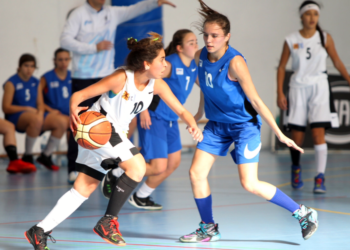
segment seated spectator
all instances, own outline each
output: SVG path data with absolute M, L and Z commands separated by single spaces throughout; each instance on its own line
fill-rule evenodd
M 9 164 L 6 170 L 10 173 L 26 173 L 35 172 L 36 168 L 34 164 L 29 163 L 25 162 L 20 159 L 18 159 L 16 143 L 15 132 L 15 126 L 10 122 L 3 119 L 0 119 L 0 134 L 4 135 L 3 144 L 8 156 L 10 160 Z
M 3 111 L 5 114 L 5 118 L 13 124 L 18 132 L 22 133 L 26 132 L 25 147 L 25 152 L 22 158 L 22 160 L 33 164 L 33 147 L 37 138 L 41 132 L 47 131 L 51 131 L 51 135 L 45 149 L 37 159 L 37 161 L 49 169 L 55 171 L 59 170 L 58 166 L 54 165 L 51 159 L 51 155 L 55 149 L 59 144 L 60 140 L 67 128 L 67 120 L 53 113 L 45 112 L 42 92 L 40 91 L 38 79 L 32 76 L 36 68 L 36 60 L 34 56 L 29 54 L 23 54 L 19 60 L 19 66 L 16 74 L 10 77 L 4 84 L 3 107 Z

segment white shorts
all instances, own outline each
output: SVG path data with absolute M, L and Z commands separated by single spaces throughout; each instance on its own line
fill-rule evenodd
M 111 138 L 103 147 L 93 150 L 89 150 L 84 148 L 79 145 L 78 148 L 78 156 L 76 162 L 76 171 L 81 172 L 94 178 L 101 181 L 109 169 L 117 168 L 119 162 L 123 162 L 130 159 L 135 155 L 139 153 L 139 151 L 129 140 L 124 132 L 116 127 L 114 127 Z
M 336 113 L 331 113 L 331 109 L 330 105 L 332 104 L 329 86 L 328 81 L 323 81 L 323 82 L 303 87 L 295 87 L 291 86 L 289 89 L 288 100 L 288 110 L 285 110 L 283 120 L 286 128 L 301 131 L 305 131 L 308 123 L 310 124 L 311 129 L 314 128 L 322 127 L 326 128 L 337 127 L 337 120 L 338 118 Z

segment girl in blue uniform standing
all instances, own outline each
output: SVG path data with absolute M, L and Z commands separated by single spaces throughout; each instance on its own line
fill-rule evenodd
M 156 95 L 149 109 L 141 113 L 138 119 L 138 123 L 139 141 L 143 157 L 148 161 L 146 173 L 147 179 L 142 185 L 139 190 L 132 195 L 128 201 L 132 205 L 139 208 L 153 210 L 157 210 L 162 209 L 162 206 L 154 202 L 150 197 L 155 188 L 161 184 L 164 180 L 174 172 L 179 165 L 181 160 L 181 148 L 182 150 L 178 121 L 179 117 Z M 172 41 L 166 49 L 166 58 L 167 66 L 163 78 L 179 101 L 183 105 L 192 90 L 193 86 L 197 79 L 198 70 L 194 58 L 196 51 L 198 50 L 197 39 L 195 35 L 191 30 L 185 29 L 181 29 L 174 34 Z M 104 188 L 102 189 L 106 197 L 108 197 L 108 190 L 107 186 L 110 182 L 103 181 Z M 117 177 L 121 176 L 123 170 L 119 168 L 113 171 Z M 109 176 L 109 180 L 115 181 L 110 171 Z
M 59 167 L 54 165 L 51 159 L 51 155 L 58 144 L 67 127 L 66 122 L 52 114 L 48 114 L 44 112 L 44 104 L 42 94 L 39 87 L 39 80 L 32 76 L 36 68 L 36 62 L 35 57 L 29 54 L 25 54 L 20 57 L 19 66 L 17 73 L 9 78 L 4 85 L 3 110 L 6 119 L 15 125 L 17 132 L 26 133 L 25 146 L 25 152 L 22 158 L 22 160 L 33 164 L 33 147 L 37 138 L 42 131 L 51 131 L 51 136 L 44 150 L 37 160 L 40 163 L 49 169 L 54 171 L 59 170 Z
M 215 11 L 206 5 L 203 1 L 199 0 L 201 7 L 199 12 L 203 19 L 202 29 L 205 47 L 196 53 L 195 59 L 198 66 L 200 86 L 204 96 L 204 104 L 199 109 L 197 117 L 201 117 L 204 105 L 206 116 L 209 120 L 203 132 L 204 140 L 197 145 L 190 171 L 190 178 L 195 199 L 201 218 L 200 228 L 192 233 L 180 237 L 181 242 L 199 242 L 216 241 L 222 238 L 214 221 L 212 211 L 212 201 L 209 184 L 207 178 L 209 172 L 217 157 L 226 155 L 231 144 L 235 142 L 235 148 L 231 153 L 233 160 L 237 164 L 241 183 L 244 189 L 290 211 L 294 217 L 298 219 L 301 225 L 303 238 L 308 239 L 316 231 L 318 224 L 316 211 L 303 205 L 299 205 L 276 187 L 258 179 L 258 169 L 259 153 L 261 146 L 260 136 L 261 116 L 272 129 L 280 141 L 302 152 L 304 151 L 282 133 L 275 122 L 274 118 L 269 110 L 260 98 L 254 86 L 244 56 L 229 45 L 230 33 L 230 23 L 227 17 Z

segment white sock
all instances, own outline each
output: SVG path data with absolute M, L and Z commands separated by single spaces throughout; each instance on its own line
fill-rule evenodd
M 316 163 L 317 173 L 321 173 L 324 174 L 326 169 L 328 150 L 328 148 L 326 142 L 325 144 L 316 145 L 314 146 L 315 152 L 315 157 Z
M 58 200 L 56 205 L 51 211 L 45 218 L 44 220 L 40 222 L 37 226 L 43 228 L 44 232 L 48 232 L 52 230 L 54 228 L 60 223 L 72 214 L 82 203 L 88 199 L 80 194 L 73 188 L 67 192 Z
M 33 153 L 33 148 L 36 141 L 37 137 L 31 137 L 27 135 L 26 134 L 25 143 L 25 153 L 23 154 L 28 155 L 32 155 Z
M 119 178 L 125 171 L 121 168 L 119 167 L 117 168 L 112 170 L 113 175 Z
M 152 193 L 155 189 L 156 188 L 150 188 L 146 183 L 145 181 L 137 192 L 136 195 L 139 198 L 145 198 L 151 195 Z
M 55 137 L 51 135 L 49 139 L 45 149 L 44 148 L 43 154 L 47 155 L 45 156 L 50 156 L 59 145 L 60 143 L 60 139 Z

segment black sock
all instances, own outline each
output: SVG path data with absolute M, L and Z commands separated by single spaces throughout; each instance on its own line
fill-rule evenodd
M 135 181 L 130 178 L 124 173 L 125 174 L 121 175 L 117 182 L 116 187 L 113 189 L 107 209 L 105 214 L 107 215 L 118 216 L 118 214 L 124 204 L 129 196 L 137 186 L 140 183 Z
M 295 166 L 300 166 L 300 154 L 302 154 L 298 151 L 294 149 L 290 148 L 291 157 L 292 161 L 292 164 Z
M 16 146 L 12 145 L 8 145 L 10 146 L 6 146 L 5 149 L 10 160 L 11 161 L 16 160 L 18 159 L 17 150 Z

